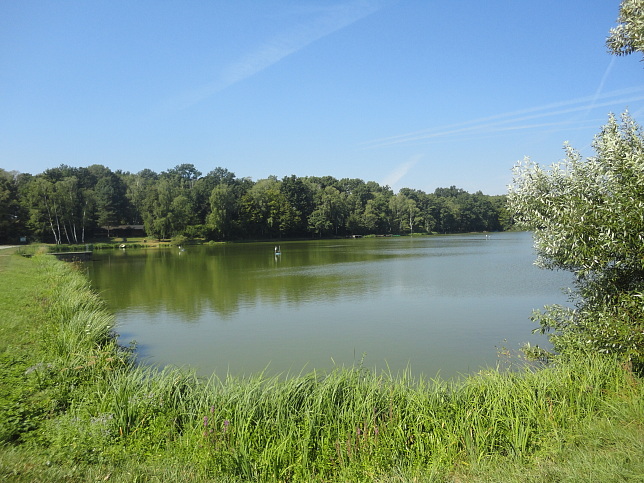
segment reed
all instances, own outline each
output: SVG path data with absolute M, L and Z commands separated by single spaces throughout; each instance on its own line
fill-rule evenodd
M 367 480 L 389 474 L 397 468 L 413 474 L 431 471 L 442 473 L 459 466 L 477 467 L 494 457 L 525 458 L 547 450 L 565 434 L 582 430 L 588 421 L 617 412 L 616 399 L 642 396 L 642 389 L 612 360 L 600 359 L 589 361 L 572 361 L 536 372 L 511 373 L 487 372 L 456 383 L 437 381 L 430 383 L 373 374 L 360 368 L 340 369 L 324 375 L 311 374 L 288 379 L 255 377 L 250 378 L 202 381 L 177 370 L 157 371 L 142 369 L 116 374 L 103 394 L 99 413 L 112 415 L 110 433 L 135 447 L 146 432 L 158 427 L 153 421 L 163 420 L 163 440 L 165 449 L 173 452 L 183 447 L 180 456 L 200 467 L 206 474 L 227 475 L 246 480 L 328 479 L 339 477 Z

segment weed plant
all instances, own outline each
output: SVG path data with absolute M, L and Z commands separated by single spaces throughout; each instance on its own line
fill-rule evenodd
M 136 364 L 129 352 L 117 346 L 113 330 L 114 320 L 81 273 L 47 255 L 28 259 L 16 257 L 13 269 L 5 267 L 2 280 L 9 292 L 0 308 L 4 327 L 17 317 L 23 325 L 2 348 L 3 377 L 2 386 L 0 476 L 27 480 L 82 480 L 108 477 L 111 481 L 181 480 L 186 481 L 477 481 L 636 481 L 644 472 L 644 397 L 641 380 L 613 357 L 558 358 L 543 369 L 526 368 L 516 371 L 489 370 L 455 381 L 415 379 L 409 372 L 396 376 L 355 367 L 290 376 L 214 377 L 204 381 L 190 371 L 173 368 L 157 369 Z M 7 283 L 5 274 L 29 273 L 22 291 Z M 7 303 L 24 303 L 29 321 L 7 308 Z M 20 332 L 27 331 L 32 340 L 21 339 Z

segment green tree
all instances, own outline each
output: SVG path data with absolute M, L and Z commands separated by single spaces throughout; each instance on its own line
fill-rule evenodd
M 104 177 L 97 182 L 94 192 L 96 203 L 96 219 L 98 226 L 107 228 L 109 237 L 110 228 L 119 224 L 119 215 L 117 212 L 115 199 L 117 195 L 114 185 L 110 182 L 110 178 Z
M 355 178 L 353 179 L 345 178 L 336 183 L 346 199 L 346 205 L 347 215 L 345 221 L 345 226 L 348 232 L 354 234 L 366 234 L 370 232 L 374 233 L 375 221 L 373 208 L 375 208 L 373 202 L 369 211 L 367 211 L 367 204 L 384 191 L 377 183 L 373 182 L 365 183 L 363 180 Z
M 256 236 L 262 237 L 270 235 L 269 218 L 271 218 L 270 205 L 271 191 L 275 191 L 278 181 L 273 177 L 259 180 L 246 192 L 240 201 L 241 205 L 241 213 L 247 233 Z
M 201 174 L 201 172 L 196 169 L 194 165 L 190 164 L 181 164 L 162 173 L 162 177 L 167 177 L 172 179 L 183 189 L 192 189 Z
M 54 186 L 54 194 L 56 201 L 58 216 L 67 243 L 84 243 L 84 228 L 86 219 L 83 215 L 84 200 L 76 176 L 70 176 L 56 182 Z
M 53 240 L 56 245 L 62 243 L 61 232 L 55 193 L 54 184 L 43 176 L 30 177 L 31 178 L 24 183 L 21 190 L 22 192 L 21 201 L 24 205 L 28 213 L 27 225 L 31 232 L 40 240 L 45 241 L 49 241 Z
M 281 183 L 276 177 L 272 176 L 267 179 L 260 180 L 246 192 L 241 201 L 241 206 L 243 217 L 250 232 L 262 237 L 267 236 L 282 236 L 294 228 L 299 220 L 299 215 L 290 203 L 281 188 Z
M 170 204 L 170 209 L 168 215 L 171 236 L 182 235 L 186 232 L 187 227 L 194 222 L 194 218 L 193 207 L 191 202 L 185 194 L 180 194 L 173 198 Z
M 145 169 L 135 174 L 127 173 L 122 176 L 123 181 L 126 187 L 126 191 L 125 195 L 131 208 L 128 222 L 135 224 L 142 224 L 144 219 L 143 215 L 145 210 L 145 203 L 146 197 L 158 179 L 158 174 L 148 169 Z
M 233 187 L 230 185 L 221 183 L 213 188 L 209 199 L 210 207 L 210 212 L 207 216 L 206 223 L 207 227 L 212 230 L 217 238 L 225 239 L 230 237 L 233 226 L 233 222 L 238 211 L 238 205 L 236 196 Z
M 463 198 L 461 206 L 462 210 L 461 215 L 462 231 L 471 232 L 496 231 L 500 229 L 499 220 L 499 213 L 498 213 L 489 197 L 479 191 L 474 194 L 469 194 Z
M 80 168 L 71 167 L 63 164 L 56 168 L 48 169 L 38 176 L 50 183 L 49 189 L 40 192 L 45 197 L 44 201 L 56 225 L 56 243 L 79 243 L 83 241 L 85 224 L 86 219 L 80 213 L 87 215 L 84 202 L 85 194 L 79 182 L 79 176 L 83 175 Z
M 192 164 L 182 164 L 160 174 L 157 180 L 148 182 L 146 197 L 143 203 L 143 211 L 142 216 L 147 234 L 162 239 L 181 235 L 185 235 L 188 231 L 188 227 L 194 224 L 197 220 L 197 211 L 195 207 L 195 185 L 200 174 Z
M 146 232 L 148 236 L 152 236 L 158 239 L 165 239 L 173 235 L 171 223 L 171 206 L 175 196 L 172 182 L 168 179 L 164 178 L 153 184 L 148 191 L 144 203 L 143 219 Z
M 490 199 L 495 213 L 496 219 L 496 230 L 505 231 L 511 229 L 513 225 L 513 220 L 508 206 L 507 195 L 498 195 L 496 196 L 491 196 Z
M 346 198 L 339 190 L 332 186 L 328 185 L 324 188 L 319 190 L 316 194 L 316 208 L 311 214 L 308 221 L 310 230 L 314 233 L 320 236 L 331 233 L 338 236 L 340 230 L 344 225 L 347 214 Z
M 19 236 L 18 231 L 22 229 L 21 211 L 18 199 L 18 187 L 15 181 L 17 173 L 13 172 L 8 172 L 0 168 L 0 243 L 15 243 Z
M 198 223 L 208 224 L 208 215 L 210 214 L 211 204 L 210 198 L 214 188 L 220 185 L 227 185 L 232 186 L 236 184 L 235 174 L 224 168 L 217 167 L 206 175 L 197 179 L 194 184 L 194 204 Z
M 547 170 L 527 159 L 516 166 L 508 200 L 516 221 L 522 227 L 534 230 L 538 264 L 546 268 L 567 270 L 575 274 L 575 309 L 552 306 L 536 316 L 543 332 L 553 331 L 551 338 L 557 350 L 564 351 L 576 348 L 623 354 L 641 366 L 644 362 L 644 141 L 641 129 L 626 112 L 620 124 L 613 115 L 594 140 L 595 156 L 584 159 L 571 146 L 566 146 L 566 159 Z
M 605 42 L 610 53 L 617 55 L 628 55 L 635 52 L 641 52 L 644 56 L 644 0 L 623 0 L 620 6 L 618 21 L 618 25 L 610 30 L 609 36 Z
M 391 232 L 390 220 L 391 216 L 389 206 L 389 199 L 393 196 L 391 193 L 379 192 L 374 195 L 374 198 L 367 201 L 364 212 L 364 224 L 367 231 L 376 234 L 386 234 Z
M 290 232 L 294 235 L 305 235 L 307 232 L 307 220 L 314 210 L 313 193 L 312 184 L 305 179 L 299 178 L 294 175 L 283 178 L 280 186 L 280 190 L 284 195 L 294 211 L 294 215 L 296 220 Z
M 77 174 L 81 191 L 87 196 L 87 200 L 81 200 L 85 203 L 84 211 L 94 213 L 87 218 L 93 218 L 95 227 L 107 227 L 108 235 L 111 227 L 125 223 L 129 223 L 138 218 L 137 211 L 131 201 L 128 182 L 132 182 L 131 177 L 136 176 L 123 173 L 119 171 L 113 172 L 108 168 L 102 165 L 95 164 L 85 168 L 79 168 Z
M 389 203 L 389 209 L 391 216 L 391 225 L 394 229 L 395 233 L 403 233 L 409 229 L 406 213 L 407 209 L 407 202 L 410 200 L 404 195 L 399 193 L 390 198 Z
M 436 197 L 436 206 L 438 225 L 438 230 L 443 233 L 455 233 L 462 232 L 461 225 L 462 214 L 458 200 L 452 197 Z
M 421 213 L 419 209 L 415 200 L 407 198 L 404 208 L 404 212 L 406 217 L 407 225 L 412 235 L 414 232 L 414 228 L 421 219 Z

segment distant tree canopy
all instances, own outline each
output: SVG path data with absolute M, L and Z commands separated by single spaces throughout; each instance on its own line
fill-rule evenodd
M 162 239 L 178 236 L 215 240 L 258 239 L 289 237 L 322 237 L 372 234 L 451 233 L 506 230 L 510 225 L 505 196 L 488 196 L 479 192 L 472 194 L 455 187 L 436 189 L 434 193 L 404 188 L 396 194 L 388 187 L 358 179 L 336 179 L 332 177 L 298 177 L 294 175 L 279 179 L 273 176 L 255 181 L 237 177 L 225 168 L 218 167 L 203 176 L 192 164 L 182 164 L 160 173 L 146 169 L 137 173 L 114 171 L 100 165 L 79 168 L 62 165 L 37 175 L 0 171 L 0 243 L 15 243 L 20 235 L 35 240 L 57 243 L 83 243 L 119 225 L 144 225 L 147 236 Z
M 628 55 L 635 52 L 641 52 L 644 56 L 644 0 L 623 0 L 621 4 L 619 12 L 618 25 L 610 30 L 606 43 L 609 52 L 616 55 Z

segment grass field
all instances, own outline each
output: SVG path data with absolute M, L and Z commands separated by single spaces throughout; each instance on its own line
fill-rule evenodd
M 641 379 L 613 358 L 598 358 L 558 361 L 543 369 L 512 372 L 489 371 L 458 381 L 422 380 L 406 375 L 397 377 L 373 373 L 359 367 L 322 374 L 314 372 L 290 378 L 263 377 L 198 379 L 193 373 L 169 368 L 161 370 L 137 366 L 130 353 L 114 344 L 114 319 L 81 273 L 72 266 L 43 255 L 27 258 L 0 252 L 0 478 L 16 481 L 518 481 L 644 481 L 644 390 Z

